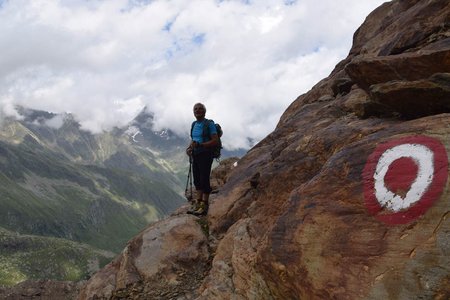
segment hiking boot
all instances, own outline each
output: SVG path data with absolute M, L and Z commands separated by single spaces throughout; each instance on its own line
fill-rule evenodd
M 201 202 L 195 210 L 190 210 L 186 213 L 191 214 L 192 214 L 196 216 L 203 216 L 207 214 L 208 210 L 208 205 L 203 202 Z
M 187 214 L 194 214 L 194 212 L 198 210 L 200 206 L 201 202 L 201 200 L 192 200 L 194 201 L 190 202 L 191 206 L 189 210 L 188 209 Z

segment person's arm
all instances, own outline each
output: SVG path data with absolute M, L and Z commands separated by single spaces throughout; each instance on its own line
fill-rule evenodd
M 201 143 L 200 146 L 203 147 L 208 148 L 216 146 L 218 144 L 219 138 L 217 134 L 213 134 L 209 137 L 211 138 L 209 141 Z

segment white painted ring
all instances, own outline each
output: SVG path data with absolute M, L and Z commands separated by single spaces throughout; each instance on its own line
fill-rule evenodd
M 433 180 L 434 168 L 434 152 L 424 145 L 420 144 L 402 144 L 386 150 L 381 156 L 378 161 L 375 172 L 373 176 L 374 180 L 375 196 L 380 205 L 394 212 L 398 212 L 408 208 L 421 199 L 421 198 L 428 189 Z M 410 158 L 418 165 L 418 174 L 404 198 L 388 190 L 384 180 L 390 165 L 395 161 L 403 157 Z

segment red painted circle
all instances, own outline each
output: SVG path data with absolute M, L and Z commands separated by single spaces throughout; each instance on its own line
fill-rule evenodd
M 448 175 L 448 159 L 446 149 L 439 140 L 426 136 L 411 136 L 397 139 L 378 145 L 374 151 L 368 158 L 362 175 L 364 183 L 364 194 L 365 202 L 368 212 L 384 223 L 391 225 L 404 224 L 413 221 L 422 215 L 438 200 L 442 193 L 446 184 Z M 380 157 L 389 149 L 402 144 L 419 144 L 424 146 L 433 152 L 433 179 L 425 192 L 419 200 L 407 209 L 401 211 L 395 212 L 385 210 L 380 204 L 375 194 L 375 184 L 374 175 Z M 398 157 L 389 167 L 384 179 L 388 189 L 393 192 L 408 190 L 418 173 L 418 167 L 411 157 Z
M 409 190 L 413 182 L 417 178 L 418 172 L 418 167 L 412 158 L 408 157 L 401 157 L 393 162 L 389 167 L 385 178 L 386 187 L 391 191 L 397 194 L 405 192 Z

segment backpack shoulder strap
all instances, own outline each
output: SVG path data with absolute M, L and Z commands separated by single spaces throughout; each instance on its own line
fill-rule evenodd
M 210 124 L 212 120 L 206 119 L 204 119 L 203 126 L 203 131 L 202 136 L 207 139 L 211 138 L 209 136 L 209 124 Z

